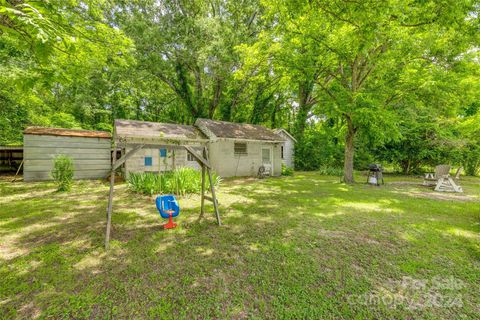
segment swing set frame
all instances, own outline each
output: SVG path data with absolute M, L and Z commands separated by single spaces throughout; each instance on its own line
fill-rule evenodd
M 209 161 L 208 151 L 206 143 L 193 141 L 195 145 L 190 144 L 182 141 L 174 141 L 170 139 L 159 139 L 161 143 L 147 139 L 135 139 L 141 141 L 130 142 L 125 139 L 118 139 L 114 131 L 113 138 L 113 155 L 112 164 L 110 172 L 110 185 L 107 210 L 106 218 L 105 249 L 109 249 L 109 245 L 112 223 L 111 221 L 113 210 L 115 175 L 116 170 L 122 166 L 126 161 L 143 148 L 159 149 L 163 148 L 172 149 L 183 149 L 190 153 L 201 167 L 201 208 L 199 220 L 203 218 L 205 209 L 205 200 L 211 201 L 214 207 L 214 211 L 218 225 L 221 226 L 221 220 L 212 175 L 212 168 Z M 124 148 L 132 148 L 117 160 L 117 146 Z M 210 187 L 211 197 L 206 195 L 206 174 L 208 176 Z M 195 151 L 194 147 L 199 145 L 203 148 L 201 154 Z

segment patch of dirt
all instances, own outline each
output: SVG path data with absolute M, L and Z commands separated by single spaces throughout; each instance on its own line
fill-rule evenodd
M 480 200 L 476 197 L 472 196 L 453 193 L 447 193 L 437 192 L 431 191 L 433 192 L 408 192 L 408 194 L 414 197 L 419 198 L 425 198 L 438 200 L 457 201 L 478 201 Z
M 330 230 L 320 229 L 319 231 L 319 235 L 322 236 L 334 238 L 347 238 L 348 235 L 344 232 L 340 231 L 334 231 Z
M 418 182 L 412 181 L 394 181 L 392 182 L 388 182 L 385 184 L 392 185 L 404 185 L 421 186 L 422 184 Z
M 264 179 L 260 179 L 255 177 L 237 177 L 235 178 L 229 178 L 225 179 L 225 181 L 232 182 L 236 184 L 250 184 Z
M 10 182 L 14 179 L 15 175 L 15 173 L 9 172 L 0 172 L 0 181 Z M 20 173 L 17 177 L 16 181 L 22 181 L 23 179 L 23 175 Z

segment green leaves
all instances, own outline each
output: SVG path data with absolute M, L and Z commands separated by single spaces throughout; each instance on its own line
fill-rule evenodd
M 444 145 L 455 145 L 456 154 L 451 158 L 460 159 L 460 146 L 474 146 L 476 142 L 471 116 L 478 112 L 472 108 L 480 93 L 478 54 L 478 1 L 374 1 L 313 0 L 169 1 L 138 0 L 134 1 L 81 0 L 13 1 L 0 0 L 0 143 L 21 143 L 21 129 L 28 125 L 42 125 L 111 130 L 113 118 L 119 118 L 184 123 L 191 123 L 198 117 L 211 117 L 229 121 L 248 122 L 289 129 L 298 139 L 296 158 L 303 168 L 317 168 L 321 165 L 339 166 L 344 158 L 339 152 L 347 143 L 353 143 L 361 155 L 388 147 L 395 151 L 382 154 L 382 158 L 397 163 L 406 159 L 429 163 L 446 156 Z M 427 132 L 435 132 L 435 137 L 417 145 L 408 141 Z M 431 150 L 424 154 L 425 145 Z
M 63 155 L 57 155 L 54 160 L 54 165 L 52 170 L 51 175 L 57 185 L 57 191 L 69 191 L 73 182 L 74 170 L 73 162 L 71 158 L 67 156 Z
M 467 52 L 477 45 L 474 29 L 479 26 L 474 17 L 477 10 L 476 1 L 465 2 L 449 1 L 439 2 L 371 1 L 332 1 L 320 0 L 305 2 L 288 0 L 283 2 L 271 1 L 263 2 L 274 27 L 268 30 L 270 36 L 262 36 L 262 40 L 281 47 L 271 53 L 276 55 L 275 63 L 282 66 L 294 83 L 291 90 L 299 106 L 296 115 L 296 133 L 300 139 L 303 135 L 303 127 L 309 113 L 313 111 L 318 117 L 339 118 L 350 125 L 346 144 L 351 144 L 355 135 L 361 134 L 363 139 L 368 138 L 370 148 L 399 141 L 402 132 L 400 125 L 409 127 L 407 122 L 402 120 L 402 108 L 430 108 L 432 113 L 451 117 L 458 113 L 459 106 L 467 100 L 460 92 L 465 91 L 460 89 L 465 72 L 458 67 L 469 59 Z M 352 163 L 346 163 L 345 172 L 351 171 Z M 295 86 L 302 88 L 295 96 Z M 298 152 L 296 158 L 305 156 Z M 408 119 L 415 123 L 415 117 Z M 345 180 L 352 180 L 352 175 Z M 313 82 L 313 86 L 305 85 Z

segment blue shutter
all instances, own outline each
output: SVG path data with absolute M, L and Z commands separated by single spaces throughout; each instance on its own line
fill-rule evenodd
M 144 160 L 144 165 L 147 166 L 152 166 L 152 157 L 145 157 Z
M 165 148 L 161 148 L 163 149 L 160 149 L 160 157 L 165 158 L 167 155 L 167 150 Z

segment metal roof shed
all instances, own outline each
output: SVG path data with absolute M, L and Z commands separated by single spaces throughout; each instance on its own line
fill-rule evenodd
M 50 173 L 53 167 L 54 158 L 59 155 L 65 155 L 72 158 L 75 170 L 74 175 L 74 179 L 96 179 L 105 178 L 109 171 L 111 164 L 111 136 L 109 132 L 97 131 L 56 128 L 36 127 L 28 127 L 24 132 L 24 153 L 23 157 L 24 161 L 24 181 L 49 180 L 51 179 Z

